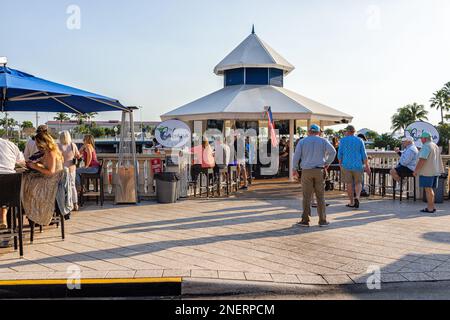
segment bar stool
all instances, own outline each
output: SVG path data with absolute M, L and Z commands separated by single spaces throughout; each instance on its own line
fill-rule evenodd
M 218 176 L 216 176 L 217 182 L 217 190 L 219 198 L 221 195 L 221 191 L 223 186 L 225 186 L 226 190 L 226 194 L 228 198 L 230 195 L 230 185 L 229 172 L 229 168 L 227 167 L 223 167 L 225 168 L 219 168 L 218 172 Z M 222 181 L 222 177 L 225 177 L 225 181 Z
M 215 186 L 214 181 L 214 168 L 202 168 L 199 175 L 200 179 L 200 185 L 199 187 L 200 197 L 202 197 L 202 190 L 206 190 L 206 194 L 208 199 L 210 196 L 210 192 L 213 196 L 214 194 L 214 190 Z M 203 179 L 204 175 L 206 179 L 206 185 L 203 185 Z
M 376 192 L 376 182 L 378 177 L 378 181 L 379 191 L 380 196 L 384 197 L 386 196 L 387 182 L 387 178 L 390 174 L 390 169 L 388 168 L 372 168 L 372 174 L 370 186 L 370 191 L 374 196 Z
M 84 206 L 84 197 L 96 197 L 96 202 L 98 206 L 99 202 L 99 197 L 102 208 L 104 203 L 104 194 L 103 171 L 103 160 L 99 160 L 100 165 L 97 172 L 97 173 L 90 174 L 88 173 L 81 173 L 81 185 L 82 187 L 80 192 L 79 199 L 80 206 Z M 95 189 L 90 191 L 90 185 L 92 181 Z M 86 188 L 87 192 L 85 192 L 83 186 L 87 187 Z
M 193 188 L 194 192 L 194 197 L 197 197 L 198 182 L 200 174 L 201 169 L 199 169 L 200 167 L 200 165 L 192 165 L 191 168 L 191 173 L 190 175 L 191 179 L 188 184 L 189 189 L 190 188 Z M 197 177 L 194 179 L 192 179 L 192 177 Z
M 415 177 L 411 174 L 408 175 L 402 176 L 401 175 L 400 186 L 400 202 L 402 202 L 403 198 L 403 189 L 404 179 L 406 179 L 407 188 L 406 193 L 406 197 L 409 201 L 411 192 L 410 187 L 410 181 L 412 177 L 413 179 L 413 197 L 414 201 L 417 201 L 417 197 L 416 193 L 417 187 L 417 182 Z M 396 200 L 396 191 L 397 181 L 394 180 L 393 185 L 393 200 Z
M 228 168 L 229 185 L 231 192 L 234 188 L 235 193 L 236 192 L 238 191 L 239 184 L 239 180 L 240 180 L 237 173 L 237 166 L 235 165 L 229 165 Z
M 0 233 L 0 240 L 5 240 L 14 239 L 14 250 L 20 249 L 19 250 L 20 257 L 23 257 L 23 219 L 21 201 L 21 188 L 22 176 L 19 172 L 15 174 L 0 174 L 0 185 L 8 187 L 0 189 L 0 207 L 3 206 L 9 208 L 10 215 L 8 229 L 7 229 Z
M 61 224 L 61 234 L 62 240 L 65 240 L 65 219 L 61 212 L 60 211 L 58 205 L 58 204 L 55 200 L 55 211 L 50 225 L 56 224 L 56 225 L 58 229 Z M 33 244 L 34 240 L 34 233 L 35 227 L 37 224 L 30 220 L 30 243 Z M 40 224 L 39 226 L 41 234 L 43 232 L 43 228 Z
M 329 169 L 328 169 L 330 173 L 330 177 L 333 182 L 338 182 L 339 187 L 339 191 L 342 191 L 342 182 L 340 166 L 339 164 L 334 164 L 330 165 Z

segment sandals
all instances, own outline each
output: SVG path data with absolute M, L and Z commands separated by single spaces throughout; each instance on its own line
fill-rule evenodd
M 8 229 L 8 225 L 5 223 L 0 223 L 0 230 Z
M 419 212 L 426 213 L 436 213 L 437 210 L 435 208 L 433 211 L 429 211 L 428 208 L 426 208 L 422 210 Z
M 351 208 L 355 208 L 355 205 L 353 205 L 347 204 L 346 207 Z

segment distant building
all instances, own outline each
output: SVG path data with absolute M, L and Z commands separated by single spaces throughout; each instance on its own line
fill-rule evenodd
M 46 123 L 50 130 L 55 133 L 63 131 L 69 131 L 69 132 L 73 131 L 76 127 L 80 125 L 77 120 L 70 120 L 68 121 L 62 121 L 64 122 L 56 121 L 49 121 Z M 113 129 L 121 125 L 121 121 L 115 120 L 108 121 L 92 121 L 97 127 L 102 128 Z M 141 132 L 141 128 L 151 128 L 153 131 L 160 122 L 156 121 L 146 121 L 140 122 L 135 122 L 135 132 Z M 83 123 L 89 123 L 88 121 Z

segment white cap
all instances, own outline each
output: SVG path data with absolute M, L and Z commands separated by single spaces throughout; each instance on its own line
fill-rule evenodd
M 404 137 L 403 139 L 402 137 L 402 142 L 408 142 L 406 141 L 413 143 L 414 143 L 414 139 L 411 137 Z

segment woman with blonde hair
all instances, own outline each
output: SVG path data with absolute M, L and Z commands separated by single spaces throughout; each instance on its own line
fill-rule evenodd
M 72 194 L 73 210 L 78 212 L 78 199 L 76 187 L 76 161 L 80 156 L 78 149 L 75 143 L 72 142 L 71 136 L 68 131 L 64 131 L 60 133 L 58 147 L 61 152 L 64 159 L 64 167 L 68 169 L 69 173 L 69 180 L 70 190 Z
M 62 170 L 63 157 L 57 145 L 52 137 L 46 132 L 36 134 L 35 138 L 35 142 L 37 147 L 43 154 L 42 158 L 40 158 L 38 162 L 28 161 L 26 166 L 30 169 L 37 171 L 43 175 L 47 176 L 51 176 L 58 172 Z
M 23 176 L 22 185 L 22 200 L 25 213 L 30 221 L 39 225 L 45 226 L 51 223 L 55 210 L 55 203 L 59 185 L 64 173 L 63 168 L 63 157 L 57 145 L 51 135 L 46 132 L 40 132 L 35 137 L 35 141 L 37 149 L 43 154 L 40 159 L 32 161 L 27 161 L 27 166 L 31 171 Z
M 99 169 L 100 165 L 97 159 L 97 155 L 96 154 L 94 137 L 91 135 L 85 135 L 83 141 L 83 146 L 79 151 L 82 156 L 84 163 L 84 167 L 81 167 L 76 170 L 76 182 L 77 186 L 81 188 L 81 174 L 86 173 L 97 173 Z

